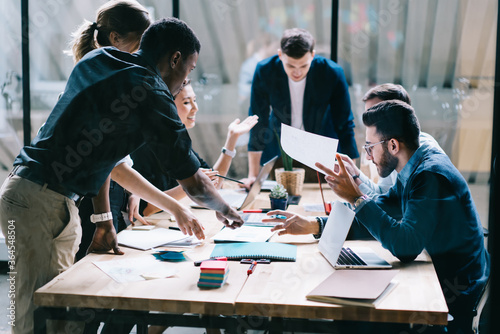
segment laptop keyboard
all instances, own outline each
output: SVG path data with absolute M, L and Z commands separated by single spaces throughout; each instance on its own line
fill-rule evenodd
M 337 261 L 337 264 L 342 266 L 351 265 L 366 266 L 367 264 L 353 251 L 350 248 L 346 247 L 342 249 L 340 255 Z

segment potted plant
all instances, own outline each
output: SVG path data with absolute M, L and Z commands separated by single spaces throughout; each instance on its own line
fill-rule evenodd
M 305 170 L 302 168 L 293 168 L 293 160 L 282 148 L 278 134 L 275 132 L 280 148 L 282 161 L 283 163 L 283 168 L 279 168 L 275 169 L 275 177 L 278 184 L 282 184 L 290 195 L 300 195 L 302 191 L 303 186 L 305 177 Z
M 288 194 L 284 186 L 283 185 L 278 183 L 277 185 L 272 188 L 270 194 L 269 193 L 271 208 L 272 210 L 276 210 L 278 209 L 282 210 L 286 210 L 287 204 Z

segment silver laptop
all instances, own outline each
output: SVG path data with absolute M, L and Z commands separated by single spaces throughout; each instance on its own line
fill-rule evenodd
M 337 269 L 387 269 L 392 267 L 390 264 L 380 257 L 369 247 L 360 247 L 344 248 L 343 246 L 356 213 L 339 201 L 335 201 L 319 242 L 318 247 L 323 256 L 327 259 L 330 264 Z
M 264 164 L 261 169 L 255 181 L 248 192 L 243 189 L 236 190 L 230 189 L 220 189 L 219 193 L 225 202 L 227 202 L 230 206 L 235 208 L 238 210 L 242 210 L 253 202 L 258 194 L 260 193 L 262 186 L 264 182 L 268 177 L 278 157 L 278 155 Z M 199 205 L 193 202 L 191 203 L 191 207 L 199 208 Z

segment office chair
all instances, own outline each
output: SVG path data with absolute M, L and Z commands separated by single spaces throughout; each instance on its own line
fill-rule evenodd
M 480 297 L 473 310 L 474 317 L 473 318 L 472 325 L 472 329 L 474 334 L 478 334 L 479 332 L 479 327 L 481 315 L 483 309 L 488 299 L 490 290 L 490 279 L 488 279 L 487 283 L 481 293 Z

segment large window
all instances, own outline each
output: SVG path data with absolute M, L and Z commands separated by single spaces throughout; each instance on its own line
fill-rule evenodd
M 358 144 L 364 140 L 363 128 L 360 119 L 363 109 L 362 96 L 371 86 L 387 82 L 399 83 L 404 86 L 410 95 L 421 124 L 422 130 L 433 135 L 468 181 L 480 212 L 483 225 L 487 226 L 492 132 L 493 98 L 495 60 L 497 1 L 490 0 L 470 1 L 454 1 L 449 0 L 431 1 L 356 0 L 352 1 L 341 0 L 339 14 L 339 63 L 344 69 L 351 88 L 351 97 L 358 127 Z
M 0 57 L 0 168 L 0 174 L 3 180 L 11 168 L 14 158 L 18 153 L 21 147 L 22 135 L 22 91 L 21 74 L 22 70 L 21 57 L 21 6 L 19 1 L 0 1 L 0 44 L 2 47 L 2 57 Z
M 258 61 L 276 54 L 283 31 L 289 28 L 298 27 L 310 31 L 316 39 L 316 52 L 320 55 L 330 58 L 331 32 L 331 0 L 264 0 L 244 1 L 222 0 L 213 1 L 199 0 L 180 0 L 180 18 L 186 21 L 198 35 L 202 43 L 202 48 L 196 69 L 191 78 L 195 81 L 194 89 L 198 99 L 199 111 L 197 116 L 198 124 L 191 132 L 194 146 L 209 163 L 213 163 L 218 156 L 225 139 L 228 124 L 237 117 L 242 119 L 248 115 L 250 87 L 256 65 Z M 230 175 L 243 177 L 247 175 L 246 144 L 247 138 L 241 136 L 238 148 L 238 158 L 234 160 L 231 166 Z

